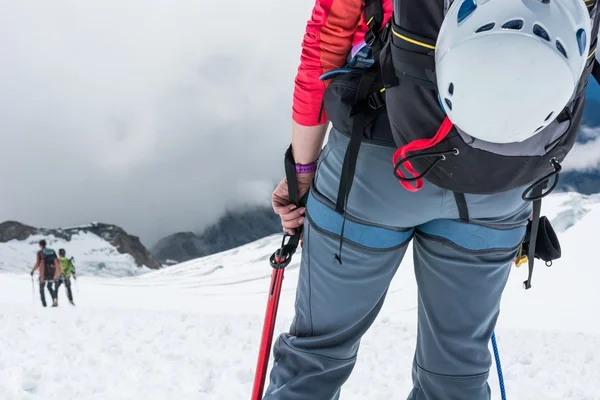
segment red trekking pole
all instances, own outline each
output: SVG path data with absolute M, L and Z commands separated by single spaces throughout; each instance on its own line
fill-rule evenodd
M 251 400 L 261 400 L 262 398 L 272 343 L 274 328 L 277 314 L 285 268 L 290 264 L 292 257 L 298 246 L 301 237 L 302 227 L 299 227 L 293 236 L 284 235 L 281 246 L 270 258 L 270 263 L 273 270 L 269 289 L 268 298 L 256 371 L 253 390 Z M 289 199 L 291 204 L 299 205 L 298 196 L 298 188 L 295 169 L 295 162 L 289 147 L 285 157 L 285 167 L 288 186 Z
M 252 397 L 252 400 L 258 400 L 262 399 L 263 390 L 266 377 L 275 324 L 283 281 L 285 267 L 291 262 L 291 258 L 296 246 L 289 244 L 298 241 L 297 234 L 290 238 L 287 244 L 282 243 L 282 247 L 270 257 L 270 262 L 273 269 L 268 297 L 267 305 L 257 366 Z M 283 243 L 287 236 L 284 235 Z M 288 251 L 293 248 L 292 252 Z

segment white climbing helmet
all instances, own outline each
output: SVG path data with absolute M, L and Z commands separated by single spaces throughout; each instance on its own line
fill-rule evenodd
M 471 136 L 484 141 L 499 143 L 520 142 L 536 134 L 553 121 L 572 98 L 587 60 L 591 39 L 591 23 L 589 13 L 583 0 L 455 0 L 449 9 L 441 27 L 437 42 L 435 55 L 437 82 L 441 102 L 451 121 L 459 128 Z

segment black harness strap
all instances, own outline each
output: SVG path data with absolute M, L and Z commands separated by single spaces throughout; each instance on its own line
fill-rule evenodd
M 460 220 L 464 222 L 468 222 L 469 220 L 469 213 L 467 203 L 465 197 L 466 196 L 462 193 L 457 192 L 453 192 L 457 206 Z
M 594 60 L 594 65 L 592 70 L 592 74 L 593 76 L 600 85 L 600 63 L 598 60 Z

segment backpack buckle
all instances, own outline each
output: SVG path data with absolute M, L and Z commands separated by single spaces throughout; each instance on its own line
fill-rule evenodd
M 377 34 L 375 32 L 374 26 L 372 26 L 365 32 L 364 39 L 365 43 L 370 46 L 372 46 L 378 38 Z
M 374 109 L 372 110 L 377 110 L 384 106 L 385 106 L 385 98 L 383 94 L 383 91 L 378 91 L 369 96 L 367 102 L 370 108 Z

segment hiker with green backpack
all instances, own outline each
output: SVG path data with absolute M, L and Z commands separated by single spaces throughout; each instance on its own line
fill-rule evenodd
M 597 0 L 317 0 L 306 30 L 294 94 L 291 145 L 286 154 L 286 176 L 273 192 L 272 203 L 288 236 L 302 228 L 303 246 L 292 326 L 274 342 L 274 362 L 264 400 L 337 400 L 356 363 L 360 341 L 380 312 L 390 283 L 412 240 L 418 293 L 418 334 L 412 369 L 413 385 L 408 400 L 489 400 L 492 392 L 487 382 L 492 361 L 488 346 L 499 315 L 500 301 L 514 260 L 525 248 L 530 271 L 524 287 L 530 289 L 534 257 L 560 257 L 559 244 L 547 239 L 554 233 L 547 223 L 540 224 L 541 198 L 555 189 L 562 161 L 575 143 L 585 104 L 585 91 L 590 75 L 600 76 L 595 57 L 599 21 Z M 287 182 L 304 202 L 292 205 Z M 322 149 L 328 124 L 333 124 L 326 145 Z
M 43 307 L 47 306 L 44 289 L 46 285 L 47 287 L 52 299 L 52 307 L 58 307 L 58 298 L 57 296 L 58 286 L 57 282 L 62 273 L 62 268 L 55 251 L 47 246 L 46 240 L 40 240 L 39 243 L 40 251 L 37 252 L 35 265 L 30 274 L 33 276 L 36 270 L 39 270 L 39 284 L 41 300 Z
M 71 281 L 70 279 L 73 275 L 73 280 L 77 280 L 75 267 L 73 263 L 73 258 L 67 259 L 65 249 L 60 248 L 59 251 L 59 261 L 60 261 L 63 273 L 59 279 L 56 288 L 56 294 L 58 297 L 58 292 L 61 285 L 64 281 L 67 293 L 70 304 L 74 306 L 74 302 L 73 295 L 71 287 Z

